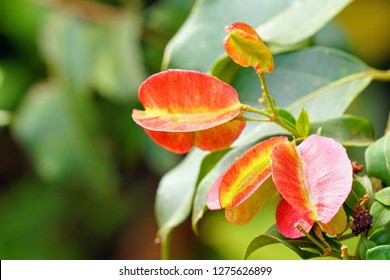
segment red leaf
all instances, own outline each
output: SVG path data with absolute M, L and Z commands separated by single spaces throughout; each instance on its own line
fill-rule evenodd
M 146 129 L 145 128 L 145 132 L 151 137 L 153 141 L 170 151 L 175 153 L 182 154 L 186 153 L 191 150 L 194 145 L 194 132 L 174 132 L 154 131 Z
M 303 213 L 295 209 L 283 198 L 279 203 L 276 210 L 276 221 L 278 228 L 279 232 L 286 237 L 291 238 L 297 238 L 305 236 L 302 232 L 295 228 L 295 223 L 299 223 L 306 232 L 310 231 L 314 223 L 314 221 L 307 215 L 311 213 L 309 212 Z
M 191 150 L 193 146 L 198 146 L 200 149 L 208 151 L 214 151 L 227 148 L 238 138 L 245 126 L 245 121 L 233 120 L 215 127 L 200 131 L 190 132 L 174 132 L 154 131 L 145 129 L 146 133 L 158 144 L 166 149 L 179 154 L 184 154 Z
M 200 72 L 181 70 L 168 70 L 151 76 L 139 87 L 139 99 L 141 103 L 145 108 L 145 111 L 134 109 L 132 116 L 135 122 L 141 126 L 149 130 L 172 132 L 188 132 L 208 129 L 217 126 L 235 118 L 240 112 L 241 107 L 236 90 L 228 84 L 225 83 L 215 77 Z

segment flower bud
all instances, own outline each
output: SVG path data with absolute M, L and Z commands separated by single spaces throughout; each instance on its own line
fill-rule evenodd
M 351 223 L 351 227 L 353 234 L 358 235 L 361 233 L 369 231 L 372 227 L 372 217 L 367 209 L 363 209 L 359 204 L 358 206 L 356 206 L 352 215 L 353 219 Z

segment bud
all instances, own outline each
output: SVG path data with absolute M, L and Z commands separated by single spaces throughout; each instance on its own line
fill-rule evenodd
M 363 167 L 364 169 L 363 165 L 361 165 L 356 161 L 352 161 L 351 163 L 352 165 L 354 175 L 355 174 L 357 174 L 363 171 Z
M 360 233 L 367 232 L 372 228 L 372 217 L 367 209 L 363 209 L 360 204 L 359 205 L 355 207 L 353 214 L 352 213 L 353 220 L 351 224 L 352 233 L 356 235 L 356 236 L 360 234 Z
M 237 22 L 225 27 L 226 36 L 223 41 L 225 50 L 234 62 L 244 67 L 252 66 L 256 71 L 259 74 L 266 72 L 272 72 L 274 67 L 273 57 L 270 51 L 256 32 L 250 25 L 242 22 Z

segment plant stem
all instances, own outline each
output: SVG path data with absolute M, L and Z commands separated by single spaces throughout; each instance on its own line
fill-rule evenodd
M 368 72 L 372 77 L 373 79 L 383 81 L 390 81 L 390 70 L 381 70 L 373 68 L 370 68 L 368 71 Z
M 242 108 L 241 106 L 242 111 L 255 113 L 268 117 L 271 121 L 272 119 L 272 114 L 264 110 L 259 109 L 246 104 L 242 104 Z
M 329 245 L 329 247 L 322 246 L 324 245 L 322 244 L 312 236 L 302 227 L 300 223 L 296 223 L 294 226 L 301 232 L 311 241 L 320 248 L 323 252 L 323 256 L 332 256 L 340 259 L 341 257 L 340 255 L 332 251 L 332 249 Z
M 264 118 L 258 118 L 246 117 L 242 117 L 243 120 L 248 121 L 263 122 L 270 122 L 270 119 Z
M 275 101 L 273 99 L 269 94 L 266 82 L 264 75 L 264 73 L 260 73 L 258 76 L 260 80 L 261 86 L 263 93 L 263 99 L 266 100 L 267 109 L 271 109 L 270 110 L 275 118 L 278 114 L 277 113 Z
M 160 253 L 160 258 L 163 260 L 169 260 L 170 258 L 170 252 L 169 252 L 172 234 L 172 230 L 169 231 L 164 233 L 164 235 L 159 236 L 159 233 L 155 241 L 156 244 L 160 243 L 161 248 Z
M 352 233 L 350 233 L 345 235 L 344 235 L 338 238 L 339 241 L 347 240 L 351 238 L 355 237 L 357 236 Z

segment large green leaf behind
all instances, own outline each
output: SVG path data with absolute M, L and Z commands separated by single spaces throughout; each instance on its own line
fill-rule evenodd
M 179 31 L 170 42 L 165 53 L 163 68 L 181 68 L 197 70 L 206 72 L 217 58 L 224 54 L 222 43 L 225 26 L 237 21 L 243 21 L 255 27 L 261 36 L 267 43 L 281 45 L 294 45 L 313 35 L 347 5 L 352 0 L 307 0 L 301 1 L 281 0 L 277 1 L 257 0 L 226 1 L 222 0 L 202 0 L 197 2 L 190 16 Z

